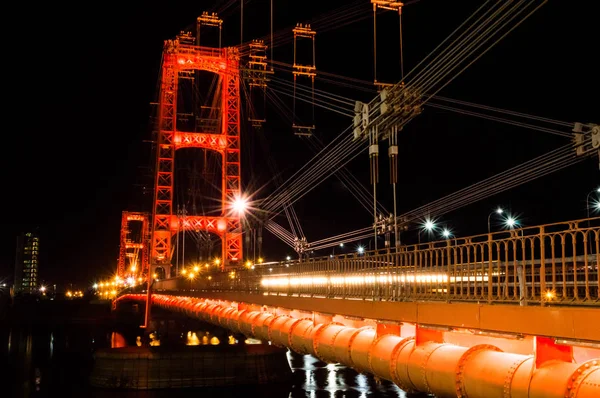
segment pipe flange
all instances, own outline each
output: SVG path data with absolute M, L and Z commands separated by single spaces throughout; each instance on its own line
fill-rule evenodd
M 257 325 L 256 325 L 252 322 L 251 330 L 253 335 L 256 336 L 256 332 L 255 329 Z M 255 317 L 257 317 L 264 313 L 269 315 L 269 316 L 273 317 L 273 314 L 266 312 L 261 312 Z M 264 321 L 266 320 L 263 320 L 261 326 L 264 326 Z M 265 319 L 269 319 L 268 317 Z M 267 330 L 268 332 L 268 329 Z
M 467 398 L 466 389 L 465 391 L 464 383 L 463 370 L 466 363 L 471 356 L 481 351 L 489 350 L 498 352 L 502 352 L 502 350 L 495 346 L 487 344 L 479 344 L 471 347 L 463 353 L 457 364 L 455 372 L 456 376 L 456 388 L 457 398 Z
M 238 315 L 236 323 L 238 329 L 241 333 L 241 329 L 240 320 L 242 316 L 247 310 L 245 309 L 241 309 L 243 310 L 238 310 L 239 315 Z
M 333 325 L 337 325 L 344 326 L 344 325 L 338 322 L 330 322 L 332 323 L 324 324 L 320 324 L 318 325 L 312 340 L 313 350 L 318 358 L 321 359 L 321 358 L 318 352 L 318 341 L 319 337 L 324 330 L 328 327 Z
M 412 341 L 416 341 L 414 335 L 409 337 L 405 338 L 394 347 L 391 354 L 390 368 L 390 372 L 392 376 L 392 380 L 399 388 L 407 393 L 417 393 L 418 391 L 409 386 L 402 382 L 397 372 L 397 361 L 398 354 L 406 345 Z
M 370 371 L 374 374 L 372 367 L 372 350 L 375 345 L 384 337 L 388 336 L 390 334 L 384 334 L 376 337 L 371 344 L 367 354 L 367 360 Z
M 273 341 L 272 336 L 271 325 L 278 319 L 284 317 L 290 317 L 287 315 L 282 314 L 280 315 L 276 315 L 267 326 L 267 334 L 269 341 Z
M 504 381 L 503 390 L 503 398 L 511 398 L 512 394 L 511 393 L 511 386 L 514 375 L 521 365 L 533 357 L 531 354 L 524 359 L 520 358 L 515 360 L 510 366 L 507 374 Z
M 572 374 L 568 381 L 568 382 L 564 397 L 567 398 L 575 398 L 581 384 L 589 374 L 596 370 L 600 367 L 600 361 L 596 359 L 592 359 L 594 360 L 589 360 L 581 364 Z
M 426 371 L 426 366 L 429 359 L 432 354 L 438 349 L 443 346 L 449 345 L 446 343 L 439 343 L 437 346 L 432 349 L 425 355 L 423 359 L 420 367 L 421 371 L 421 374 L 426 390 L 427 393 L 431 394 L 433 393 L 430 388 L 427 378 Z
M 295 328 L 303 319 L 304 318 L 299 318 L 294 321 L 290 327 L 290 329 L 288 335 L 288 345 L 290 349 L 296 352 L 303 354 L 302 352 L 295 347 L 294 348 L 293 339 L 293 332 Z
M 333 333 L 333 334 L 331 338 L 331 342 L 330 345 L 333 346 L 336 338 L 337 338 L 338 334 L 344 329 L 340 329 Z M 319 356 L 323 361 L 324 359 Z
M 359 333 L 364 330 L 369 329 L 373 329 L 373 327 L 369 326 L 364 326 L 362 327 L 357 329 L 353 332 L 348 341 L 347 351 L 348 355 L 348 358 L 350 362 L 349 366 L 350 368 L 354 368 L 354 363 L 352 359 L 351 350 L 352 345 L 354 340 Z
M 276 315 L 271 318 L 267 318 L 268 322 L 263 321 L 263 326 L 266 326 L 267 330 L 267 336 L 269 341 L 272 341 L 271 332 L 271 326 L 275 320 L 281 317 L 286 316 L 284 315 Z
M 313 327 L 314 332 L 312 340 L 312 343 L 313 351 L 318 358 L 316 347 L 316 342 L 318 338 L 318 336 L 322 333 L 323 329 L 327 327 L 329 325 L 327 324 L 319 324 Z
M 250 327 L 250 333 L 251 337 L 256 337 L 254 333 L 254 321 L 261 313 L 257 311 L 251 311 L 247 317 L 246 322 Z

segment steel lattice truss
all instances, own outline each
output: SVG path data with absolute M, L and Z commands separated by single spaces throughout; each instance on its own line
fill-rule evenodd
M 219 235 L 223 241 L 222 250 L 223 266 L 234 265 L 242 259 L 242 230 L 239 214 L 231 211 L 230 207 L 241 195 L 240 135 L 239 56 L 237 50 L 232 48 L 220 49 L 181 44 L 176 40 L 166 40 L 163 52 L 162 79 L 159 98 L 159 126 L 155 180 L 155 194 L 153 210 L 153 223 L 151 243 L 151 263 L 153 268 L 162 267 L 168 273 L 171 264 L 172 236 L 180 230 L 204 230 Z M 174 169 L 176 150 L 191 147 L 216 151 L 222 155 L 222 213 L 220 217 L 204 217 L 196 215 L 186 216 L 184 220 L 173 214 Z M 213 134 L 179 131 L 176 124 L 178 80 L 179 72 L 201 70 L 215 73 L 221 77 L 221 134 Z
M 150 217 L 148 213 L 123 211 L 122 216 L 120 235 L 120 246 L 117 271 L 117 276 L 124 279 L 130 276 L 135 278 L 144 274 L 148 271 L 149 261 L 149 251 L 150 235 L 149 222 Z M 142 222 L 141 235 L 139 241 L 135 242 L 129 238 L 130 230 L 130 222 Z M 135 265 L 133 268 L 127 269 L 127 258 L 133 258 L 129 263 Z

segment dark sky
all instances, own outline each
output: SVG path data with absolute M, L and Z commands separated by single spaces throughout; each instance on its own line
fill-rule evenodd
M 10 105 L 3 131 L 3 216 L 0 242 L 0 279 L 12 274 L 16 234 L 38 225 L 42 233 L 40 273 L 43 279 L 54 282 L 89 282 L 116 269 L 121 211 L 143 209 L 141 199 L 142 167 L 149 165 L 150 113 L 150 103 L 155 99 L 163 41 L 193 25 L 197 16 L 214 2 L 171 1 L 164 3 L 101 2 L 78 7 L 49 3 L 31 9 L 27 2 L 20 2 L 10 18 L 17 18 L 5 54 L 4 103 Z M 569 122 L 600 123 L 597 95 L 599 75 L 593 54 L 600 45 L 591 2 L 551 1 L 439 93 L 444 96 Z M 410 210 L 565 144 L 569 139 L 428 108 L 400 134 L 399 213 Z M 590 159 L 564 170 L 443 216 L 440 221 L 459 236 L 486 232 L 488 214 L 497 204 L 513 210 L 526 226 L 586 217 L 586 194 L 600 183 L 597 159 Z M 479 2 L 420 1 L 404 9 L 405 68 L 409 71 L 473 11 Z M 367 226 L 371 217 L 335 179 L 328 180 L 296 204 L 308 241 Z M 324 34 L 317 33 L 317 67 L 322 71 L 372 81 L 372 21 L 368 19 L 337 29 L 334 18 Z M 289 176 L 313 155 L 276 112 L 270 108 L 265 133 L 273 157 L 284 176 Z M 297 22 L 306 22 L 347 2 L 325 1 L 316 7 L 304 2 L 275 2 L 275 32 L 291 27 Z M 244 186 L 260 186 L 270 179 L 256 135 L 244 127 Z M 379 62 L 392 80 L 398 78 L 396 39 L 398 31 L 395 19 L 380 22 Z M 245 39 L 262 36 L 269 31 L 268 1 L 253 0 L 246 3 Z M 351 121 L 320 110 L 316 116 L 317 133 L 325 143 L 340 133 Z M 224 45 L 239 44 L 239 2 L 224 12 Z M 369 189 L 367 152 L 351 163 L 350 169 Z M 389 209 L 392 203 L 387 178 L 387 157 L 381 156 L 382 179 L 378 195 Z M 338 86 L 322 83 L 318 88 L 354 99 L 370 99 L 372 95 L 359 90 L 340 90 Z M 277 259 L 292 251 L 273 239 L 268 239 L 264 250 L 268 259 Z M 274 51 L 276 60 L 291 62 L 292 41 Z M 415 231 L 406 233 L 406 241 L 415 241 Z M 279 73 L 277 77 L 290 80 L 290 74 Z M 370 15 L 368 0 L 364 12 Z

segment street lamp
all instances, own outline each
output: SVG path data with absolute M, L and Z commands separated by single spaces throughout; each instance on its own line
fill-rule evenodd
M 509 229 L 513 229 L 515 225 L 519 224 L 518 223 L 516 219 L 511 216 L 509 216 L 505 221 L 506 226 L 510 227 L 509 228 Z
M 504 212 L 502 208 L 498 207 L 497 209 L 492 212 L 488 215 L 488 234 L 491 233 L 490 221 L 491 215 L 496 214 L 500 215 Z
M 421 243 L 420 241 L 421 231 L 424 230 L 430 233 L 434 230 L 436 226 L 434 222 L 432 220 L 428 219 L 426 219 L 426 220 L 419 229 L 418 236 L 418 241 L 419 245 Z
M 590 196 L 592 193 L 596 193 L 600 195 L 600 188 L 596 188 L 588 193 L 586 197 L 586 202 L 587 216 L 588 220 L 590 217 L 590 209 L 589 200 Z M 596 210 L 600 209 L 600 202 L 599 202 L 595 204 L 595 206 Z M 588 222 L 588 228 L 589 226 L 589 221 Z
M 446 239 L 450 237 L 451 233 L 448 229 L 445 228 L 442 232 L 443 237 L 446 238 Z
M 364 247 L 362 246 L 358 246 L 357 251 L 359 254 L 363 254 L 364 252 Z
M 514 217 L 509 215 L 505 220 L 505 226 L 509 228 L 508 229 L 512 230 L 516 227 L 519 227 L 519 223 L 518 219 Z M 523 236 L 523 232 L 522 229 L 520 235 Z

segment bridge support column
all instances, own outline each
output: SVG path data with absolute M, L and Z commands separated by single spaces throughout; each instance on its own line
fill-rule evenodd
M 542 366 L 546 362 L 552 360 L 557 360 L 569 363 L 573 362 L 573 347 L 565 345 L 558 345 L 553 338 L 535 336 L 534 339 L 535 367 L 538 368 Z
M 444 331 L 440 329 L 436 329 L 417 325 L 415 327 L 415 346 L 421 346 L 429 342 L 440 343 L 444 343 Z
M 399 336 L 401 336 L 401 330 L 402 324 L 400 323 L 377 323 L 376 330 L 376 336 L 378 337 L 389 334 Z

